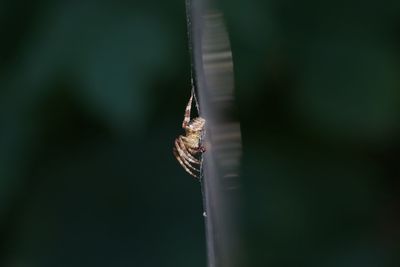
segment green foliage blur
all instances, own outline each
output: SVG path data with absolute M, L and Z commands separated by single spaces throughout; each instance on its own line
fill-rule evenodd
M 190 94 L 190 65 L 187 47 L 185 1 L 134 1 L 0 0 L 0 267 L 151 266 L 195 267 L 206 266 L 200 187 L 196 181 L 184 172 L 172 155 L 173 139 L 180 134 L 184 108 Z M 220 4 L 225 13 L 234 59 L 238 116 L 241 120 L 243 143 L 242 178 L 243 194 L 242 221 L 243 253 L 247 266 L 346 267 L 400 267 L 400 1 L 370 1 L 222 0 Z

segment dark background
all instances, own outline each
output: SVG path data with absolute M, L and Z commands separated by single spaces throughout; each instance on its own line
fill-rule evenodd
M 11 267 L 108 266 L 149 266 L 198 267 L 206 265 L 200 188 L 198 183 L 183 171 L 172 155 L 173 140 L 179 134 L 185 106 L 190 94 L 190 67 L 187 45 L 185 9 L 184 1 L 46 1 L 0 1 L 0 266 Z M 237 110 L 241 120 L 243 143 L 242 177 L 243 193 L 243 250 L 248 266 L 363 267 L 400 267 L 400 1 L 301 1 L 223 0 L 221 4 L 230 34 L 235 68 Z

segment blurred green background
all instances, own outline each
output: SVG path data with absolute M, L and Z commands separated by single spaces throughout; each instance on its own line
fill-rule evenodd
M 0 0 L 0 266 L 11 267 L 108 266 L 206 266 L 200 185 L 183 171 L 172 155 L 173 139 L 180 134 L 184 108 L 190 93 L 190 78 L 184 1 L 134 1 Z M 243 143 L 242 180 L 244 201 L 242 219 L 243 252 L 248 266 L 353 267 L 395 267 L 400 265 L 400 1 L 312 0 L 302 1 L 222 0 L 221 4 L 230 34 L 235 68 L 237 110 L 241 119 Z

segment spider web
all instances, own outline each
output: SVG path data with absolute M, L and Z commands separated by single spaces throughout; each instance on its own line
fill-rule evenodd
M 191 79 L 191 93 L 193 96 L 196 109 L 198 115 L 200 116 L 200 112 L 199 103 L 197 99 L 196 92 L 193 80 L 193 76 Z M 203 154 L 201 154 L 200 158 L 199 177 L 199 182 L 202 183 L 203 173 Z M 200 144 L 203 145 L 203 140 L 205 132 L 205 130 L 203 130 L 200 140 Z M 204 206 L 204 210 L 203 214 L 206 215 L 206 211 Z M 202 194 L 204 198 L 203 190 L 203 186 L 201 186 L 202 190 Z M 193 75 L 193 73 L 190 74 Z

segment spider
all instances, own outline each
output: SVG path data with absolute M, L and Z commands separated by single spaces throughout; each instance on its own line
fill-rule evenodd
M 200 165 L 200 160 L 196 156 L 201 153 L 205 152 L 205 148 L 201 144 L 201 140 L 204 129 L 205 122 L 205 118 L 197 117 L 192 119 L 190 118 L 191 112 L 192 101 L 194 93 L 192 90 L 192 94 L 186 107 L 184 118 L 182 125 L 182 127 L 185 131 L 185 135 L 181 135 L 175 139 L 175 145 L 173 149 L 174 155 L 182 167 L 191 175 L 198 179 L 200 170 L 194 167 L 193 165 Z

